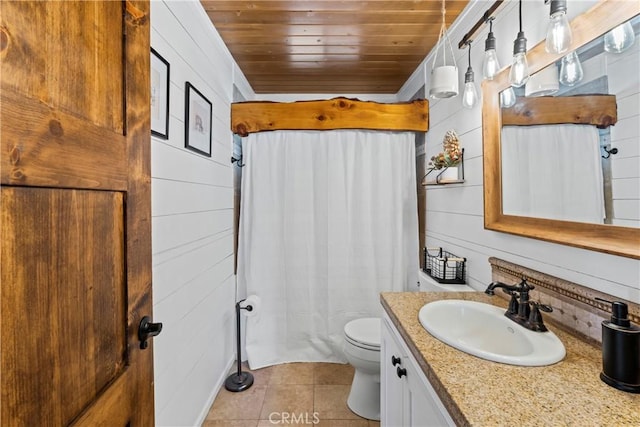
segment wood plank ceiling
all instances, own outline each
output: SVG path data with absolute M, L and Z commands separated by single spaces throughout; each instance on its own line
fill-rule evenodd
M 200 0 L 206 12 L 256 93 L 396 93 L 437 42 L 441 21 L 441 0 Z M 448 28 L 466 6 L 469 0 L 446 0 L 446 22 Z

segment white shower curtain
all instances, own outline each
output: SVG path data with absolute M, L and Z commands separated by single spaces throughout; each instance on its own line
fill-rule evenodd
M 246 349 L 250 367 L 254 369 L 273 364 L 298 361 L 345 362 L 342 352 L 342 331 L 345 324 L 355 318 L 380 315 L 379 291 L 404 291 L 409 283 L 415 283 L 418 267 L 418 238 L 414 133 L 403 133 L 341 130 L 337 131 L 283 131 L 254 133 L 244 140 L 243 153 L 246 165 L 243 171 L 238 259 L 238 281 L 240 289 L 246 286 L 247 294 L 256 294 L 262 301 L 260 312 L 254 317 L 247 318 Z
M 603 224 L 605 216 L 603 178 L 598 132 L 595 126 L 567 124 L 567 125 L 510 126 L 503 127 L 501 136 L 503 213 L 510 215 L 527 216 Z

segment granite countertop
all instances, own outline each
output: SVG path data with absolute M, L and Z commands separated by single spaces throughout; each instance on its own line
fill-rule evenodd
M 506 308 L 506 301 L 498 297 L 490 297 L 482 293 L 470 292 L 443 293 L 439 292 L 386 292 L 381 294 L 382 305 L 397 328 L 453 419 L 458 425 L 489 426 L 605 426 L 640 426 L 640 395 L 623 392 L 606 385 L 598 378 L 602 367 L 600 349 L 548 323 L 548 328 L 556 334 L 565 346 L 567 354 L 563 360 L 553 365 L 540 367 L 519 367 L 484 360 L 455 349 L 433 337 L 422 327 L 418 319 L 418 312 L 423 305 L 432 301 L 444 299 L 460 299 L 484 302 Z

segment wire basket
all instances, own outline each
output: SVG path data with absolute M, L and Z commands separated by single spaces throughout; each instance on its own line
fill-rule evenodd
M 423 270 L 431 277 L 439 283 L 448 284 L 466 284 L 465 270 L 466 258 L 462 258 L 444 250 L 440 247 L 436 248 L 425 248 L 423 250 Z

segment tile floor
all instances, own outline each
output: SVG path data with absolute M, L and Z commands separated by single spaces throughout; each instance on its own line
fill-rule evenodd
M 216 398 L 202 427 L 262 427 L 279 426 L 352 427 L 379 427 L 381 423 L 363 419 L 349 410 L 346 403 L 354 371 L 350 365 L 327 363 L 289 363 L 251 371 L 254 376 L 254 384 L 250 389 L 237 393 L 230 392 L 223 388 Z

